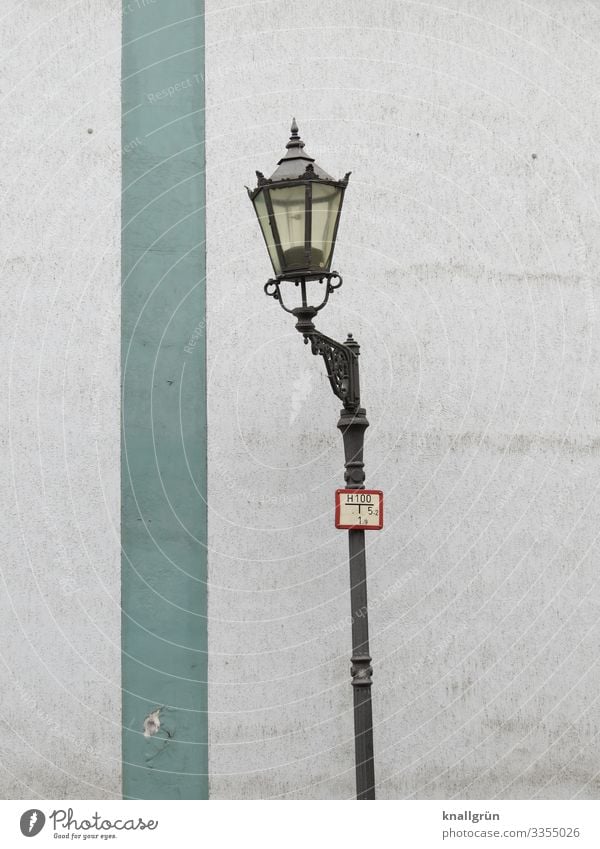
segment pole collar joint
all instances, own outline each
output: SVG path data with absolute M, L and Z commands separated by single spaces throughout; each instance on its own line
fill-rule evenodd
M 373 669 L 371 665 L 372 658 L 368 655 L 356 655 L 351 658 L 352 667 L 351 665 L 352 686 L 358 687 L 371 686 L 372 682 Z

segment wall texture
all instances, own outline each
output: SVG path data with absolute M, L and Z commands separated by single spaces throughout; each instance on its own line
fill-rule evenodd
M 2 264 L 3 372 L 1 462 L 3 480 L 0 516 L 3 553 L 0 564 L 0 649 L 2 686 L 0 690 L 0 797 L 5 798 L 111 798 L 120 796 L 121 750 L 119 521 L 120 101 L 121 4 L 115 0 L 85 0 L 74 5 L 54 0 L 43 2 L 3 2 L 0 32 L 1 121 L 2 125 L 0 260 Z
M 253 184 L 255 167 L 269 174 L 283 152 L 293 114 L 310 153 L 335 176 L 353 170 L 334 263 L 346 281 L 320 318 L 320 329 L 341 339 L 351 330 L 362 344 L 362 395 L 371 423 L 366 446 L 367 484 L 386 490 L 387 528 L 368 540 L 378 793 L 381 798 L 597 797 L 600 790 L 596 748 L 599 718 L 597 649 L 599 604 L 596 544 L 599 524 L 598 358 L 598 103 L 600 10 L 581 0 L 536 3 L 451 0 L 445 3 L 337 0 L 292 4 L 278 0 L 231 6 L 212 0 L 207 5 L 207 75 L 210 767 L 212 797 L 351 797 L 354 789 L 349 651 L 347 539 L 333 528 L 333 490 L 342 482 L 342 445 L 336 426 L 338 408 L 320 364 L 303 345 L 289 318 L 261 290 L 271 270 L 243 184 Z

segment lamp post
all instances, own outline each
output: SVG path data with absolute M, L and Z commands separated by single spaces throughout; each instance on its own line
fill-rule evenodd
M 323 357 L 332 390 L 344 405 L 338 423 L 344 442 L 346 491 L 363 490 L 365 477 L 363 459 L 364 433 L 369 424 L 360 402 L 359 367 L 359 345 L 350 334 L 343 345 L 316 330 L 313 320 L 319 311 L 325 307 L 331 294 L 342 285 L 342 278 L 331 267 L 343 199 L 350 172 L 341 180 L 334 180 L 306 154 L 294 118 L 286 153 L 269 179 L 257 170 L 258 186 L 248 192 L 254 206 L 275 274 L 265 285 L 265 293 L 278 301 L 283 309 L 295 317 L 297 330 L 303 335 L 305 344 L 310 344 L 312 353 Z M 375 799 L 374 763 L 371 696 L 372 672 L 368 633 L 365 528 L 353 527 L 348 531 L 352 622 L 352 659 L 351 672 L 353 689 L 357 799 Z M 298 291 L 299 306 L 288 306 L 294 286 Z

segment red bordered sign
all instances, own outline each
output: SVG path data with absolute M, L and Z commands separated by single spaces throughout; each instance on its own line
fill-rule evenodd
M 337 529 L 360 530 L 381 530 L 383 526 L 383 492 L 379 490 L 337 489 L 335 495 L 335 525 Z

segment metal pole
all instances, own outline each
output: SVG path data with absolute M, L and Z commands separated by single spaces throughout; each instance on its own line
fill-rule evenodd
M 349 530 L 349 540 L 352 624 L 352 665 L 351 669 L 354 704 L 355 751 L 357 799 L 375 799 L 374 757 L 371 696 L 372 676 L 371 658 L 369 651 L 366 574 L 366 563 L 363 530 Z
M 372 672 L 368 633 L 367 588 L 364 529 L 349 530 L 349 554 L 352 622 L 352 660 L 351 672 L 353 689 L 357 799 L 375 799 L 374 755 L 371 698 Z M 343 344 L 317 332 L 313 322 L 318 309 L 304 305 L 291 311 L 297 320 L 296 328 L 311 345 L 312 354 L 323 356 L 333 391 L 344 403 L 338 424 L 343 436 L 345 456 L 345 480 L 347 489 L 364 489 L 365 472 L 363 460 L 364 432 L 369 425 L 365 409 L 360 406 L 359 358 L 360 347 L 350 334 Z M 277 285 L 274 292 L 269 292 L 281 301 Z
M 372 678 L 371 656 L 369 648 L 366 563 L 364 530 L 350 530 L 348 534 L 351 596 L 352 634 L 352 663 L 351 670 L 354 704 L 355 753 L 357 799 L 375 799 L 374 754 L 371 694 Z M 345 454 L 345 486 L 350 489 L 364 489 L 365 476 L 363 459 L 364 433 L 369 424 L 359 400 L 355 409 L 342 409 L 338 427 L 342 432 Z M 356 398 L 359 399 L 359 368 L 358 364 L 359 346 L 350 336 L 345 344 L 353 353 L 353 378 Z

